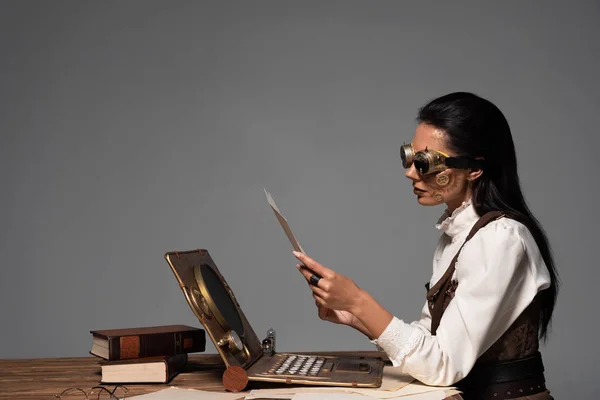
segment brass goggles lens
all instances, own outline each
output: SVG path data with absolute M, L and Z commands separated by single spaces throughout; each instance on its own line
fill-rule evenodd
M 477 160 L 466 157 L 452 157 L 445 153 L 439 151 L 426 149 L 423 151 L 415 152 L 411 144 L 403 144 L 400 149 L 400 155 L 403 167 L 407 169 L 414 164 L 417 171 L 422 175 L 427 175 L 442 171 L 448 168 L 471 169 L 482 169 L 482 163 Z

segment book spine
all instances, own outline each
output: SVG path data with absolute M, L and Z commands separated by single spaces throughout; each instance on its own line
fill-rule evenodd
M 174 332 L 155 334 L 123 336 L 109 338 L 109 361 L 132 359 L 145 357 L 162 356 L 170 356 L 178 354 L 184 354 L 204 351 L 206 343 L 205 330 L 198 330 L 196 331 Z
M 168 357 L 165 361 L 165 380 L 161 383 L 167 383 L 173 379 L 177 375 L 181 372 L 187 363 L 188 359 L 187 354 L 183 353 L 185 354 L 180 354 L 172 357 Z

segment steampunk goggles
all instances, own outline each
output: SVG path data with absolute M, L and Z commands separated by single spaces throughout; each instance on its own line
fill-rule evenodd
M 403 167 L 407 170 L 414 164 L 417 171 L 422 175 L 427 175 L 439 172 L 448 168 L 467 169 L 483 169 L 483 161 L 463 156 L 452 157 L 445 153 L 440 151 L 426 149 L 422 151 L 415 152 L 411 144 L 403 144 L 400 149 L 400 155 Z

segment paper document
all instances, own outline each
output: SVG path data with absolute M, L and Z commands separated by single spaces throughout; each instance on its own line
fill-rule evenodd
M 348 393 L 326 393 L 319 392 L 315 393 L 300 393 L 294 395 L 293 400 L 378 400 L 372 397 L 360 394 Z
M 127 397 L 128 400 L 236 400 L 244 398 L 244 393 L 214 392 L 199 390 L 178 388 L 176 387 L 170 387 L 156 392 L 137 396 Z
M 453 387 L 442 387 L 428 386 L 415 380 L 411 376 L 401 373 L 399 368 L 384 365 L 382 384 L 379 388 L 324 387 L 311 387 L 311 386 L 287 388 L 259 389 L 251 390 L 250 394 L 255 398 L 259 398 L 263 395 L 272 395 L 289 396 L 294 400 L 296 400 L 298 395 L 311 394 L 316 396 L 327 394 L 338 394 L 342 393 L 351 394 L 357 394 L 383 400 L 399 399 L 432 400 L 442 399 L 456 393 Z M 309 400 L 307 397 L 299 400 Z
M 287 236 L 294 249 L 295 250 L 304 254 L 306 254 L 302 248 L 300 244 L 296 238 L 293 234 L 286 218 L 282 214 L 275 203 L 270 193 L 264 189 L 267 199 L 279 222 Z
M 292 400 L 294 399 L 294 394 L 262 394 L 254 395 L 251 393 L 244 396 L 244 400 Z

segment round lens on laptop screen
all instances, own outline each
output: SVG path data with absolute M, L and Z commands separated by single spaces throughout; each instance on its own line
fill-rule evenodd
M 218 311 L 229 326 L 230 329 L 235 331 L 239 335 L 243 335 L 243 325 L 237 308 L 232 298 L 219 277 L 213 269 L 206 264 L 202 264 L 200 267 L 202 277 L 205 286 L 217 310 L 213 311 Z

